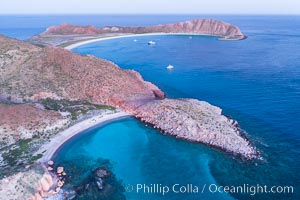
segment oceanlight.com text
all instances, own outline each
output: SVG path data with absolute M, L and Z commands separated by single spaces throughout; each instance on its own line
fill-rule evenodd
M 253 196 L 257 194 L 290 194 L 294 193 L 294 186 L 270 186 L 257 184 L 253 185 L 246 184 L 234 186 L 223 186 L 215 184 L 205 184 L 201 185 L 189 184 L 178 184 L 178 183 L 170 185 L 156 184 L 158 183 L 150 184 L 139 184 L 141 183 L 133 185 L 129 184 L 125 185 L 125 192 L 134 192 L 138 194 L 158 194 L 165 195 L 169 193 L 182 194 L 191 194 L 215 193 L 220 193 L 241 194 L 245 194 Z

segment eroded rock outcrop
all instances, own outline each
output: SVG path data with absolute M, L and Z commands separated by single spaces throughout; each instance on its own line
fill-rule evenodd
M 201 34 L 219 36 L 221 36 L 223 39 L 234 40 L 244 39 L 245 37 L 238 27 L 222 21 L 211 19 L 195 19 L 188 21 L 175 23 L 173 24 L 163 24 L 154 26 L 144 27 L 127 27 L 113 26 L 109 26 L 102 28 L 97 28 L 93 26 L 76 26 L 69 24 L 63 24 L 59 26 L 53 26 L 48 28 L 41 36 L 58 35 L 91 35 L 95 34 L 116 33 L 132 33 L 136 34 L 151 33 L 180 33 Z
M 36 190 L 31 191 L 32 196 L 27 200 L 37 200 L 44 199 L 48 197 L 50 197 L 59 193 L 61 189 L 64 185 L 64 178 L 66 177 L 61 174 L 65 172 L 64 171 L 63 167 L 58 167 L 57 169 L 57 173 L 49 172 L 51 171 L 47 170 L 45 165 L 41 164 L 41 166 L 43 169 L 44 173 L 43 175 L 38 182 L 38 186 Z M 48 168 L 52 166 L 53 167 L 50 162 L 50 166 L 48 163 Z

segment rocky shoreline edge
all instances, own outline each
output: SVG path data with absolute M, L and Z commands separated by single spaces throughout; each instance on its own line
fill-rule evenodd
M 207 102 L 194 99 L 170 99 L 166 98 L 164 99 L 150 102 L 136 109 L 133 113 L 136 118 L 145 123 L 150 124 L 155 128 L 159 130 L 164 134 L 172 136 L 192 142 L 205 144 L 240 157 L 245 160 L 251 160 L 259 157 L 260 153 L 250 142 L 240 128 L 238 122 L 223 115 L 221 108 L 212 105 Z
M 27 200 L 43 200 L 41 199 L 54 200 L 67 199 L 69 200 L 76 199 L 84 193 L 88 193 L 91 191 L 97 194 L 101 193 L 104 196 L 108 195 L 112 195 L 115 191 L 114 187 L 117 187 L 115 184 L 119 184 L 116 179 L 114 174 L 111 171 L 108 166 L 104 163 L 93 169 L 85 179 L 85 181 L 79 183 L 78 185 L 74 186 L 69 185 L 68 182 L 73 178 L 72 175 L 67 172 L 63 165 L 58 164 L 51 160 L 41 164 L 40 167 L 43 173 L 37 183 L 37 186 L 34 194 L 27 198 Z M 118 188 L 122 186 L 118 185 Z

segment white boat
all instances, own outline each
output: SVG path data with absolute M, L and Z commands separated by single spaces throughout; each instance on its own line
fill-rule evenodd
M 137 39 L 132 40 L 135 42 L 137 42 Z
M 166 68 L 169 70 L 173 69 L 175 67 L 171 65 L 168 65 Z
M 148 44 L 148 45 L 152 46 L 156 44 L 157 43 L 153 41 L 149 41 Z

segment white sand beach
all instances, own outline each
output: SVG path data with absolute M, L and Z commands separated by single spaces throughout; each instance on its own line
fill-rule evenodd
M 54 154 L 63 144 L 76 135 L 87 129 L 109 122 L 117 120 L 123 118 L 132 116 L 131 115 L 123 111 L 119 111 L 115 113 L 105 113 L 101 115 L 98 115 L 80 122 L 70 127 L 54 136 L 51 140 L 51 141 L 43 145 L 36 154 L 42 153 L 43 157 L 38 160 L 38 161 L 43 163 L 48 161 L 52 158 Z
M 203 36 L 207 36 L 220 37 L 217 35 L 199 34 L 189 33 L 145 33 L 143 34 L 132 34 L 124 35 L 112 36 L 104 37 L 102 36 L 98 38 L 95 38 L 82 41 L 74 42 L 73 44 L 63 47 L 66 49 L 71 50 L 80 46 L 91 43 L 101 41 L 114 39 L 123 38 L 134 37 L 149 36 L 166 35 L 180 35 Z
M 131 34 L 125 35 L 111 36 L 105 37 L 101 36 L 100 38 L 96 38 L 83 41 L 79 41 L 65 47 L 66 49 L 70 50 L 83 45 L 95 42 L 107 40 L 122 38 L 135 37 L 145 36 L 158 35 L 165 35 L 168 33 L 147 33 L 143 34 Z

